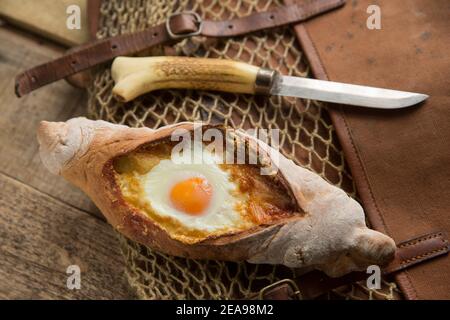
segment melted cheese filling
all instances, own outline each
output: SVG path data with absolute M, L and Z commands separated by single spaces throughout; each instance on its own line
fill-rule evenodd
M 243 231 L 259 225 L 271 224 L 281 219 L 289 218 L 298 213 L 296 206 L 284 187 L 268 176 L 260 175 L 260 169 L 257 165 L 216 164 L 194 170 L 190 167 L 182 164 L 174 165 L 170 160 L 171 144 L 167 142 L 152 144 L 114 160 L 114 166 L 116 173 L 116 179 L 125 200 L 128 204 L 146 215 L 167 232 L 173 238 L 186 243 L 194 243 L 211 237 Z M 204 190 L 197 190 L 195 183 L 199 183 L 204 178 L 210 185 L 211 196 Z M 206 203 L 195 202 L 191 197 L 198 197 Z

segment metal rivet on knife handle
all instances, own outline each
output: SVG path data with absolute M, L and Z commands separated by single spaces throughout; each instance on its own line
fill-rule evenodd
M 277 73 L 276 71 L 270 69 L 264 68 L 260 68 L 256 76 L 254 91 L 257 94 L 266 94 L 266 95 L 270 94 L 271 88 Z

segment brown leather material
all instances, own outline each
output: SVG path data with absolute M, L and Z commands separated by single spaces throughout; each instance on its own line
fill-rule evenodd
M 388 275 L 400 271 L 439 256 L 447 254 L 450 250 L 449 243 L 443 232 L 437 232 L 428 234 L 397 244 L 397 249 L 396 256 L 390 264 L 382 269 L 382 275 Z M 331 290 L 350 283 L 367 279 L 369 275 L 364 272 L 354 272 L 342 277 L 336 278 L 331 278 L 319 271 L 312 271 L 294 279 L 297 286 L 301 294 L 304 299 L 314 299 Z M 287 300 L 295 298 L 293 287 L 288 284 L 283 283 L 278 286 L 271 288 L 265 292 L 262 298 L 269 300 Z
M 318 14 L 320 14 L 344 5 L 345 0 L 336 1 L 324 0 L 318 1 L 309 1 L 301 3 L 297 3 L 285 6 L 282 6 L 277 9 L 272 11 L 256 13 L 248 16 L 227 21 L 204 21 L 204 29 L 202 35 L 213 37 L 226 37 L 237 36 L 260 30 L 282 26 L 284 25 L 303 21 Z
M 260 294 L 249 298 L 252 299 L 275 300 L 290 300 L 297 299 L 300 297 L 307 300 L 314 299 L 338 287 L 366 279 L 369 275 L 364 272 L 353 272 L 344 276 L 336 278 L 331 278 L 324 274 L 323 272 L 315 270 L 293 279 L 297 288 L 285 283 L 282 283 L 278 285 L 276 283 L 268 290 Z M 295 294 L 295 289 L 298 289 L 302 296 Z
M 197 21 L 193 15 L 189 14 L 179 14 L 181 15 L 177 15 L 170 18 L 169 23 L 171 30 L 174 30 L 174 33 L 180 35 L 191 33 L 197 31 L 199 27 L 199 25 Z
M 448 0 L 379 1 L 377 3 L 381 10 L 381 30 L 370 30 L 366 27 L 367 9 L 373 3 L 369 0 L 358 0 L 342 9 L 331 13 L 324 19 L 320 17 L 295 27 L 296 32 L 316 78 L 425 93 L 431 97 L 421 105 L 405 109 L 386 111 L 365 109 L 346 106 L 330 106 L 330 113 L 366 213 L 374 228 L 391 236 L 396 240 L 408 238 L 435 229 L 450 230 L 448 211 L 450 207 L 450 151 L 448 142 L 450 138 L 450 68 L 450 42 L 445 40 L 450 29 L 450 20 L 448 16 Z M 406 299 L 450 299 L 450 264 L 448 254 L 396 273 L 395 278 Z M 438 246 L 438 237 L 420 244 Z
M 87 20 L 89 31 L 91 41 L 96 39 L 96 34 L 98 26 L 98 22 L 100 15 L 101 0 L 88 0 L 86 9 L 87 13 Z M 85 71 L 74 74 L 65 78 L 68 83 L 75 87 L 85 89 L 88 85 L 92 79 L 92 76 L 90 70 L 85 70 Z M 66 53 L 74 52 L 77 48 L 71 48 Z
M 88 0 L 87 3 L 87 14 L 88 20 L 87 18 L 88 23 L 90 38 L 90 39 L 95 40 L 98 27 L 98 21 L 100 17 L 101 0 Z
M 264 293 L 262 297 L 259 295 L 252 298 L 256 299 L 273 300 L 293 300 L 295 297 L 295 292 L 293 288 L 293 287 L 288 284 L 285 283 L 268 290 Z
M 427 260 L 449 252 L 449 242 L 444 236 L 444 232 L 437 232 L 404 242 L 398 245 L 398 249 L 394 259 L 384 270 L 385 273 L 389 273 L 396 272 Z
M 128 55 L 168 41 L 170 38 L 164 24 L 161 24 L 141 32 L 95 41 L 81 46 L 59 58 L 28 70 L 20 74 L 16 77 L 15 86 L 16 95 L 20 97 L 38 88 L 71 75 L 108 61 L 115 57 L 123 55 Z
M 20 74 L 16 77 L 15 92 L 19 97 L 45 85 L 108 61 L 118 56 L 132 55 L 154 46 L 168 43 L 174 41 L 164 23 L 142 31 L 91 42 L 76 48 L 60 58 L 33 68 Z M 194 15 L 187 13 L 178 14 L 170 18 L 168 25 L 171 32 L 176 35 L 187 35 L 201 31 L 199 35 L 211 37 L 225 37 L 236 36 L 269 28 L 278 27 L 292 23 L 300 22 L 343 5 L 346 0 L 313 0 L 306 2 L 287 6 L 268 12 L 255 13 L 248 16 L 227 21 L 218 21 L 206 20 L 199 24 Z

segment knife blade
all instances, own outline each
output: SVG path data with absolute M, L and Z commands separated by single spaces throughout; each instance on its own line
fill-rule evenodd
M 402 108 L 414 105 L 428 98 L 425 94 L 401 91 L 351 84 L 305 78 L 300 77 L 284 76 L 273 70 L 258 67 L 241 62 L 221 59 L 178 57 L 117 57 L 112 64 L 112 76 L 115 82 L 113 93 L 116 98 L 125 102 L 147 92 L 162 89 L 194 89 L 256 94 L 268 94 L 318 100 L 346 105 L 386 109 L 393 109 Z
M 403 108 L 411 106 L 421 102 L 429 97 L 424 94 L 386 89 L 367 86 L 349 84 L 329 81 L 287 76 L 280 76 L 278 81 L 274 83 L 270 90 L 270 94 L 274 95 L 287 96 L 323 101 L 348 105 L 360 106 L 373 108 L 392 109 Z

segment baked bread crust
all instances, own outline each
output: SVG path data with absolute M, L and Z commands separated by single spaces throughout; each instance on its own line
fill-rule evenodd
M 269 160 L 277 166 L 279 177 L 303 213 L 292 219 L 285 219 L 270 225 L 262 225 L 237 233 L 211 237 L 195 244 L 187 244 L 173 238 L 146 215 L 131 206 L 123 199 L 121 191 L 116 182 L 113 161 L 115 157 L 126 154 L 150 142 L 166 138 L 176 129 L 194 130 L 194 123 L 186 122 L 168 126 L 155 130 L 147 128 L 131 128 L 102 121 L 92 121 L 85 118 L 75 118 L 64 122 L 42 122 L 38 130 L 38 137 L 42 162 L 50 172 L 61 175 L 84 191 L 98 207 L 111 225 L 124 235 L 151 248 L 176 256 L 198 259 L 245 260 L 254 263 L 282 264 L 287 266 L 307 270 L 314 268 L 321 270 L 331 276 L 340 276 L 352 271 L 363 270 L 369 265 L 384 265 L 393 258 L 395 251 L 395 242 L 387 236 L 366 227 L 363 208 L 342 190 L 330 184 L 313 172 L 298 166 L 264 143 L 240 131 L 234 132 L 248 143 L 254 143 L 264 150 Z

